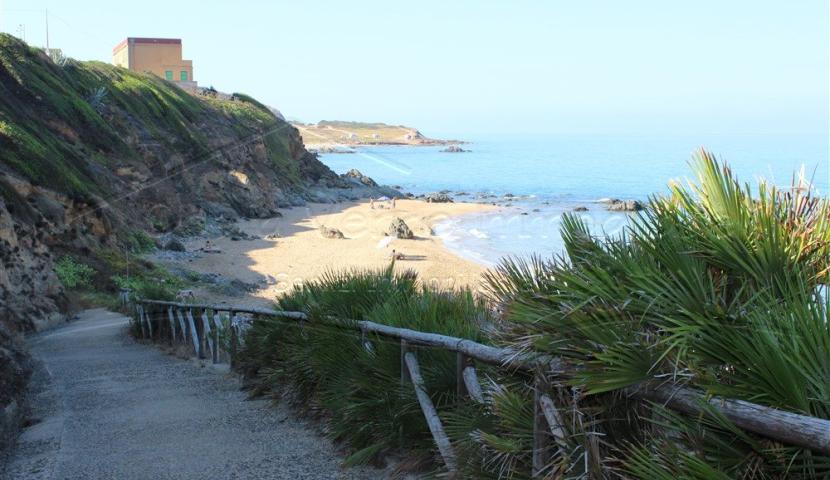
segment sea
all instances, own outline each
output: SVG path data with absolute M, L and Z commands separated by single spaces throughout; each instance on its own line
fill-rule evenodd
M 651 197 L 668 193 L 668 182 L 686 182 L 694 177 L 689 163 L 694 152 L 703 147 L 729 166 L 741 182 L 756 188 L 761 179 L 782 187 L 790 186 L 795 176 L 803 175 L 819 195 L 830 195 L 830 146 L 827 135 L 746 135 L 653 136 L 569 135 L 481 137 L 463 145 L 464 153 L 447 153 L 442 146 L 383 146 L 361 147 L 354 153 L 321 154 L 320 159 L 338 174 L 356 168 L 379 183 L 396 186 L 415 195 L 445 191 L 458 201 L 489 203 L 501 207 L 494 211 L 448 218 L 439 222 L 433 232 L 456 254 L 487 266 L 493 266 L 506 256 L 527 257 L 534 254 L 546 257 L 565 253 L 560 230 L 562 215 L 569 212 L 580 215 L 597 235 L 616 235 L 625 227 L 631 214 L 608 211 L 604 200 L 613 198 L 646 201 Z

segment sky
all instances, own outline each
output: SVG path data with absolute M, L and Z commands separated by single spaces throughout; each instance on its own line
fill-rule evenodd
M 146 0 L 125 4 L 92 0 L 0 0 L 0 30 L 19 35 L 24 24 L 26 40 L 35 45 L 45 45 L 45 9 L 49 11 L 50 44 L 75 59 L 111 61 L 111 48 L 127 36 L 183 38 L 184 57 L 193 60 L 195 81 L 225 92 L 245 92 L 281 110 L 287 117 L 304 121 L 333 120 L 381 121 L 414 126 L 429 134 L 461 135 L 529 133 L 687 134 L 696 132 L 827 135 L 830 98 L 830 9 L 827 0 L 706 0 L 675 2 L 644 0 L 432 1 L 223 1 Z

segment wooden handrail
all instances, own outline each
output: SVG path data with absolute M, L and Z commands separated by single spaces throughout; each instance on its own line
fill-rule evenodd
M 742 429 L 788 444 L 807 448 L 830 456 L 830 420 L 808 416 L 742 401 L 707 395 L 703 392 L 692 388 L 669 384 L 644 383 L 624 390 L 631 396 L 663 404 L 674 410 L 691 414 L 706 414 L 704 406 L 708 404 Z M 367 332 L 401 340 L 406 344 L 434 347 L 463 354 L 468 357 L 484 363 L 510 369 L 541 372 L 550 377 L 562 377 L 568 373 L 565 363 L 560 359 L 542 355 L 528 355 L 514 350 L 486 345 L 467 339 L 395 327 L 364 320 L 343 320 L 327 318 L 314 320 L 330 326 L 355 330 L 359 334 Z M 166 301 L 137 299 L 138 306 L 145 305 L 171 306 L 182 309 L 203 309 L 279 317 L 306 321 L 310 318 L 303 312 L 286 311 L 221 304 L 190 304 Z M 139 314 L 147 318 L 148 328 L 152 328 L 144 310 L 140 307 Z

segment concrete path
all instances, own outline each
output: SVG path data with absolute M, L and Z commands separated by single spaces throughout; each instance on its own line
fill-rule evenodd
M 154 347 L 135 343 L 126 333 L 128 318 L 101 309 L 84 312 L 79 320 L 61 328 L 32 337 L 29 341 L 32 352 L 42 363 L 33 379 L 31 402 L 36 423 L 25 429 L 4 470 L 0 464 L 0 478 L 20 480 L 41 479 L 301 479 L 379 478 L 379 471 L 339 468 L 340 459 L 331 444 L 314 431 L 313 425 L 297 419 L 287 408 L 264 401 L 247 401 L 235 378 L 210 366 L 202 367 L 195 362 L 173 358 Z

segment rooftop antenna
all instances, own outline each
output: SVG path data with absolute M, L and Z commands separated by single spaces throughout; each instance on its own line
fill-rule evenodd
M 47 55 L 51 55 L 51 53 L 49 41 L 49 28 L 48 13 L 48 9 L 45 9 L 46 34 L 46 51 Z

